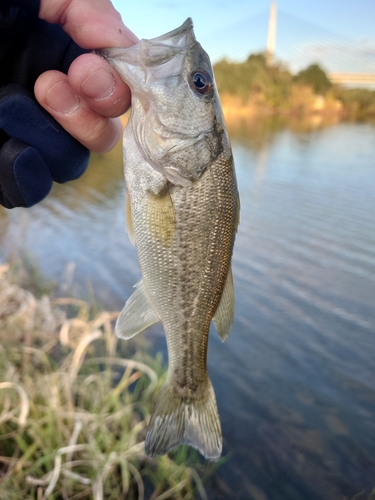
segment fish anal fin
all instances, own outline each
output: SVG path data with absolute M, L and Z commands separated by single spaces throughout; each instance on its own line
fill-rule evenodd
M 120 338 L 127 339 L 131 338 L 148 327 L 161 320 L 159 318 L 153 309 L 145 292 L 143 281 L 141 281 L 135 285 L 136 289 L 126 303 L 124 308 L 118 317 L 115 328 L 116 335 Z
M 160 193 L 156 194 L 150 191 L 148 192 L 147 217 L 151 234 L 156 241 L 167 247 L 170 246 L 175 233 L 176 219 L 174 207 L 170 193 L 166 186 Z
M 221 299 L 221 300 L 213 318 L 214 323 L 217 330 L 222 341 L 224 342 L 228 336 L 233 322 L 234 312 L 234 307 L 235 303 L 233 282 L 232 269 L 230 265 L 230 267 L 227 276 L 226 282 Z
M 222 438 L 220 421 L 217 408 L 215 395 L 211 382 L 207 378 L 207 387 L 200 398 L 187 400 L 179 395 L 177 391 L 168 380 L 160 391 L 149 425 L 146 437 L 145 449 L 147 456 L 162 456 L 178 445 L 187 444 L 198 450 L 205 458 L 215 461 L 219 459 L 222 451 Z

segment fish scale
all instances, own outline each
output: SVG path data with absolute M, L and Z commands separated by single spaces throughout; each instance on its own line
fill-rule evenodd
M 216 89 L 211 63 L 194 36 L 191 20 L 187 20 L 179 29 L 152 40 L 144 40 L 128 49 L 107 49 L 101 53 L 117 70 L 132 89 L 132 113 L 124 134 L 124 154 L 128 232 L 137 249 L 142 278 L 118 319 L 115 332 L 122 338 L 129 338 L 156 322 L 161 321 L 166 334 L 169 362 L 168 377 L 158 396 L 146 436 L 146 453 L 152 456 L 164 454 L 177 445 L 186 443 L 196 448 L 207 458 L 215 460 L 220 456 L 222 448 L 221 428 L 214 391 L 206 369 L 207 348 L 210 324 L 213 319 L 222 341 L 229 335 L 234 313 L 234 297 L 231 264 L 232 251 L 239 218 L 239 200 L 232 154 Z

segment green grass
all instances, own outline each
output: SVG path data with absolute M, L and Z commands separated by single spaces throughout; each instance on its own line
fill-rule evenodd
M 112 325 L 118 314 L 100 311 L 93 315 L 87 303 L 74 299 L 52 299 L 47 295 L 36 296 L 12 280 L 7 264 L 0 267 L 0 500 L 33 499 L 40 500 L 117 499 L 142 499 L 146 496 L 152 500 L 172 499 L 207 498 L 202 482 L 213 470 L 214 465 L 204 465 L 195 452 L 183 446 L 173 453 L 153 460 L 144 455 L 144 440 L 150 415 L 156 395 L 165 377 L 165 371 L 160 357 L 150 358 L 139 349 L 129 358 L 120 356 Z

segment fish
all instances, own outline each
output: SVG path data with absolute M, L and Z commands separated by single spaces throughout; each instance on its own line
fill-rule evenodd
M 208 335 L 212 319 L 222 341 L 228 337 L 234 317 L 234 291 L 231 264 L 235 236 L 239 222 L 240 205 L 233 156 L 209 57 L 195 38 L 192 21 L 189 17 L 179 28 L 153 39 L 144 39 L 132 47 L 100 49 L 100 53 L 116 70 L 130 88 L 132 96 L 131 114 L 124 132 L 123 151 L 126 193 L 126 222 L 128 235 L 136 248 L 142 277 L 118 318 L 115 328 L 118 337 L 128 339 L 155 323 L 161 322 L 166 335 L 169 365 L 166 381 L 159 393 L 151 416 L 145 441 L 145 453 L 151 457 L 163 455 L 179 445 L 186 444 L 196 449 L 208 460 L 216 461 L 222 454 L 222 434 L 215 393 L 206 368 Z

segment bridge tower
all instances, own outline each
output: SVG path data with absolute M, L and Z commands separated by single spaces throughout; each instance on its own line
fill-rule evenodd
M 266 61 L 268 66 L 272 65 L 274 61 L 274 56 L 276 40 L 276 32 L 277 10 L 277 5 L 275 1 L 271 1 L 268 26 L 267 44 L 266 49 Z

